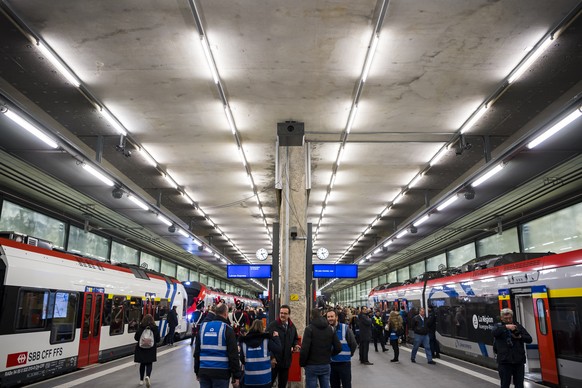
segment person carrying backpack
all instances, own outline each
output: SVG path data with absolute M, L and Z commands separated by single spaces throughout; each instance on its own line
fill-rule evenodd
M 146 314 L 143 318 L 137 332 L 135 333 L 134 338 L 137 342 L 134 353 L 134 362 L 140 363 L 140 380 L 139 385 L 145 385 L 149 388 L 151 385 L 150 379 L 153 366 L 153 362 L 157 362 L 157 345 L 160 341 L 160 336 L 158 327 L 156 326 L 152 315 Z

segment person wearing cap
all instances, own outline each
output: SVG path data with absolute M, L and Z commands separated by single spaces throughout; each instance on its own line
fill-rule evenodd
M 167 318 L 166 318 L 169 329 L 167 339 L 167 344 L 170 346 L 174 346 L 174 344 L 175 330 L 178 325 L 179 321 L 178 322 L 177 306 L 174 305 L 170 311 L 168 313 Z

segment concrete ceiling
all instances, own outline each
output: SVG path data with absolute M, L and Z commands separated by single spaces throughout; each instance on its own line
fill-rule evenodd
M 224 269 L 209 252 L 198 251 L 191 240 L 169 231 L 155 216 L 159 211 L 233 263 L 256 262 L 255 251 L 262 246 L 271 251 L 271 227 L 278 219 L 275 161 L 276 157 L 276 123 L 290 120 L 305 122 L 306 141 L 311 149 L 311 186 L 307 216 L 317 232 L 314 248 L 325 247 L 331 252 L 327 262 L 350 263 L 362 259 L 428 211 L 432 220 L 361 265 L 362 277 L 412 261 L 444 246 L 428 244 L 449 228 L 448 239 L 459 241 L 489 229 L 506 215 L 498 213 L 501 201 L 520 204 L 520 199 L 541 188 L 538 183 L 554 171 L 569 171 L 568 189 L 550 190 L 543 201 L 523 201 L 517 212 L 571 197 L 581 190 L 577 157 L 582 149 L 582 120 L 575 121 L 539 150 L 528 151 L 524 144 L 549 124 L 581 105 L 582 33 L 581 2 L 572 0 L 545 0 L 342 1 L 142 0 L 97 2 L 20 0 L 3 2 L 0 24 L 0 90 L 3 103 L 39 126 L 60 143 L 54 152 L 0 114 L 1 145 L 7 167 L 12 157 L 25 174 L 46 174 L 62 184 L 59 194 L 75 192 L 102 214 L 89 220 L 95 227 L 144 245 L 162 239 L 182 261 L 208 264 L 223 276 Z M 97 159 L 103 169 L 125 193 L 133 193 L 151 205 L 146 212 L 124 199 L 113 199 L 110 189 L 84 173 L 79 164 Z M 507 163 L 500 177 L 476 189 L 475 201 L 459 201 L 447 211 L 436 213 L 436 206 L 455 193 L 464 192 L 473 180 L 499 162 Z M 511 86 L 506 77 L 551 32 L 555 38 L 539 59 Z M 45 41 L 82 83 L 78 89 L 65 80 L 34 43 Z M 2 183 L 7 188 L 48 203 L 47 193 L 33 185 L 26 186 L 5 168 Z M 215 84 L 201 44 L 201 35 L 205 35 L 220 77 Z M 129 133 L 122 144 L 118 131 L 104 118 L 102 106 L 109 110 Z M 365 83 L 362 74 L 374 31 L 378 32 L 378 42 Z M 485 102 L 489 108 L 460 139 L 460 129 Z M 135 226 L 130 232 L 107 214 L 115 214 Z M 137 150 L 142 146 L 158 163 L 153 168 Z M 68 214 L 87 215 L 87 210 L 69 203 Z M 433 167 L 428 163 L 448 144 L 445 156 Z M 224 111 L 226 102 L 236 126 L 234 135 Z M 161 174 L 168 172 L 180 187 L 174 190 Z M 354 104 L 358 108 L 349 134 L 346 128 Z M 404 199 L 380 216 L 403 190 Z M 322 209 L 328 190 L 331 194 L 319 229 Z M 422 170 L 425 174 L 413 188 L 410 181 Z M 133 153 L 130 158 L 117 149 L 120 144 Z M 242 163 L 237 146 L 241 145 L 247 165 Z M 195 202 L 192 206 L 181 193 L 185 193 Z M 470 219 L 478 208 L 485 213 Z M 345 143 L 339 167 L 338 152 Z M 471 228 L 450 224 L 468 222 Z M 529 183 L 531 191 L 518 190 Z

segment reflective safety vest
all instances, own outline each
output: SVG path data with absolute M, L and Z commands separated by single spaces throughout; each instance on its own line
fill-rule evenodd
M 229 369 L 229 364 L 228 353 L 226 343 L 226 332 L 227 325 L 220 321 L 211 321 L 202 324 L 200 332 L 200 369 Z
M 336 334 L 341 344 L 341 352 L 336 355 L 331 357 L 332 362 L 351 362 L 351 350 L 347 342 L 347 334 L 348 326 L 345 324 L 339 323 L 336 332 Z
M 263 385 L 268 385 L 271 381 L 271 367 L 270 356 L 268 348 L 269 339 L 264 339 L 259 347 L 248 347 L 247 343 L 243 342 L 242 345 L 243 353 L 245 357 L 244 382 L 244 386 Z

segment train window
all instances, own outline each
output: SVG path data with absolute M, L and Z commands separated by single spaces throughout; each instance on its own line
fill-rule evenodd
M 186 302 L 187 303 L 186 299 L 183 299 L 183 303 L 182 316 L 185 317 L 187 312 L 187 306 Z
M 110 336 L 123 334 L 124 330 L 124 302 L 126 298 L 123 296 L 113 296 L 112 300 L 111 309 Z
M 78 294 L 69 292 L 59 291 L 51 294 L 51 305 L 53 305 L 51 328 L 50 343 L 53 344 L 73 341 L 75 334 L 75 324 L 78 301 Z
M 544 299 L 537 299 L 536 302 L 538 313 L 538 323 L 540 332 L 543 336 L 547 334 L 547 327 L 545 311 L 543 300 Z
M 582 361 L 582 325 L 580 313 L 582 310 L 582 297 L 569 297 L 565 298 L 550 298 L 550 316 L 552 324 L 552 329 L 557 357 L 579 362 Z
M 126 313 L 126 320 L 128 324 L 128 332 L 131 333 L 137 331 L 142 318 L 142 299 L 138 297 L 131 297 L 130 300 L 126 301 L 127 306 Z
M 93 337 L 98 337 L 100 334 L 101 323 L 102 317 L 102 313 L 101 313 L 103 302 L 103 296 L 102 294 L 99 294 L 95 295 L 96 300 L 95 307 L 94 319 L 93 328 Z
M 165 318 L 169 310 L 168 309 L 169 301 L 166 299 L 162 299 L 160 300 L 155 302 L 155 304 L 154 319 L 157 321 L 162 319 Z
M 49 292 L 44 290 L 20 290 L 17 307 L 16 322 L 16 330 L 42 329 L 46 327 L 47 321 L 47 316 L 49 297 Z

